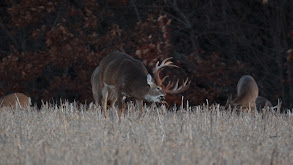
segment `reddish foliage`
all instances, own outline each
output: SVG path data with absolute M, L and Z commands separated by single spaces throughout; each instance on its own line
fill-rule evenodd
M 5 55 L 0 64 L 2 87 L 0 91 L 0 96 L 10 92 L 22 92 L 26 93 L 36 100 L 49 100 L 53 98 L 58 101 L 61 98 L 66 98 L 71 101 L 75 99 L 84 102 L 89 102 L 93 100 L 91 90 L 90 78 L 93 71 L 99 64 L 102 58 L 112 51 L 117 50 L 124 52 L 142 60 L 145 65 L 151 70 L 157 61 L 172 56 L 172 44 L 170 41 L 170 30 L 171 19 L 167 16 L 159 13 L 150 14 L 145 21 L 138 22 L 134 28 L 128 31 L 122 28 L 117 24 L 112 24 L 106 29 L 104 33 L 97 33 L 97 28 L 101 28 L 100 26 L 101 22 L 100 18 L 104 16 L 111 18 L 113 14 L 100 8 L 98 3 L 94 0 L 86 0 L 83 9 L 76 8 L 66 1 L 51 1 L 47 0 L 35 1 L 21 0 L 20 3 L 10 7 L 8 11 L 10 15 L 10 21 L 9 26 L 11 30 L 11 34 L 20 28 L 28 27 L 28 31 L 32 39 L 43 44 L 43 47 L 33 48 L 28 51 L 12 47 L 10 53 Z M 218 53 L 214 53 L 210 54 L 206 54 L 202 51 L 197 50 L 188 56 L 188 61 L 173 60 L 181 69 L 167 69 L 162 73 L 170 75 L 170 80 L 174 81 L 178 79 L 182 80 L 189 76 L 192 82 L 189 90 L 182 94 L 189 100 L 191 104 L 198 104 L 204 102 L 206 98 L 212 100 L 220 95 L 225 87 L 231 85 L 231 81 L 225 76 L 236 66 L 228 66 Z M 42 20 L 51 14 L 58 15 L 55 22 L 52 27 L 47 24 L 43 24 Z M 166 97 L 169 104 L 181 104 L 181 95 L 171 95 Z M 67 14 L 58 20 L 59 14 L 58 8 L 61 8 Z M 120 2 L 125 5 L 128 2 L 124 0 Z M 32 27 L 27 26 L 36 25 Z
M 17 27 L 25 27 L 29 25 L 37 23 L 43 19 L 44 19 L 44 15 L 55 11 L 58 4 L 58 0 L 50 1 L 45 0 L 33 1 L 27 1 L 23 0 L 18 4 L 14 5 L 9 8 L 8 11 L 11 17 L 10 20 L 11 20 L 11 24 Z

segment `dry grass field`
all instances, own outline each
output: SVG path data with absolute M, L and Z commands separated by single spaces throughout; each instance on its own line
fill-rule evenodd
M 107 164 L 121 165 L 132 164 L 146 164 L 159 165 L 182 164 L 186 165 L 193 164 L 293 164 L 293 117 L 288 114 L 256 113 L 244 113 L 238 114 L 225 111 L 216 106 L 198 106 L 185 108 L 185 110 L 167 111 L 165 107 L 148 107 L 145 116 L 138 118 L 138 113 L 133 105 L 128 105 L 128 109 L 119 125 L 116 111 L 108 111 L 109 118 L 105 120 L 100 112 L 100 108 L 71 104 L 67 102 L 59 106 L 46 104 L 38 112 L 36 108 L 18 109 L 4 108 L 0 109 L 0 164 L 96 164 L 100 165 Z

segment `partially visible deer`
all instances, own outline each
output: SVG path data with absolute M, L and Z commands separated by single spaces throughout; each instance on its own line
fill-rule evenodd
M 163 82 L 167 77 L 166 75 L 162 80 L 159 75 L 160 71 L 165 67 L 178 67 L 172 63 L 169 58 L 163 60 L 161 64 L 157 63 L 155 68 L 153 71 L 155 75 L 155 79 L 148 73 L 146 68 L 141 61 L 137 60 L 126 54 L 119 52 L 113 52 L 108 55 L 102 59 L 98 68 L 97 67 L 92 76 L 92 80 L 93 94 L 97 103 L 102 99 L 102 108 L 105 118 L 107 118 L 106 112 L 107 104 L 108 99 L 110 94 L 112 107 L 117 99 L 118 103 L 119 115 L 119 122 L 121 122 L 121 117 L 123 110 L 123 96 L 134 98 L 142 114 L 144 113 L 142 105 L 143 105 L 143 100 L 150 102 L 160 102 L 165 99 L 165 95 L 169 93 L 174 94 L 182 92 L 188 89 L 190 85 L 190 81 L 187 78 L 179 88 L 178 85 L 179 79 L 176 84 L 169 82 L 167 86 L 163 86 Z M 94 76 L 99 74 L 99 77 Z M 99 86 L 95 86 L 96 83 Z
M 258 109 L 262 109 L 266 107 L 272 107 L 272 105 L 270 101 L 265 98 L 261 96 L 258 96 L 256 99 L 256 106 Z
M 238 82 L 237 87 L 237 96 L 232 102 L 232 98 L 231 95 L 227 101 L 226 106 L 227 108 L 229 105 L 236 106 L 243 106 L 241 107 L 246 108 L 251 107 L 253 110 L 255 107 L 255 102 L 259 92 L 257 84 L 252 76 L 248 75 L 243 75 Z
M 31 100 L 30 97 L 27 96 L 22 93 L 14 93 L 7 95 L 1 98 L 0 99 L 0 108 L 3 107 L 9 107 L 9 106 L 15 109 L 17 106 L 21 108 L 24 108 L 30 105 L 31 104 Z

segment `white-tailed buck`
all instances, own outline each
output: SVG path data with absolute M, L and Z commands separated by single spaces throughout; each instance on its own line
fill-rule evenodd
M 105 118 L 107 118 L 106 114 L 107 102 L 110 98 L 112 108 L 117 99 L 118 103 L 119 115 L 119 122 L 121 122 L 121 117 L 123 110 L 123 96 L 135 99 L 137 104 L 138 105 L 142 115 L 144 113 L 142 105 L 143 105 L 143 100 L 150 102 L 160 102 L 165 99 L 165 95 L 169 93 L 173 94 L 182 92 L 189 88 L 191 82 L 187 79 L 184 81 L 182 86 L 178 87 L 178 80 L 174 86 L 174 83 L 170 83 L 166 86 L 163 86 L 163 82 L 167 76 L 165 76 L 162 80 L 159 75 L 160 71 L 165 67 L 178 67 L 168 60 L 172 59 L 170 58 L 164 59 L 160 65 L 158 61 L 153 71 L 155 76 L 155 79 L 148 73 L 146 68 L 141 61 L 137 60 L 126 54 L 119 52 L 114 52 L 104 57 L 92 75 L 91 80 L 93 94 L 96 104 L 102 101 L 102 110 L 104 114 Z
M 235 106 L 241 106 L 244 108 L 249 108 L 247 107 L 255 108 L 255 102 L 259 92 L 257 84 L 252 76 L 248 75 L 243 75 L 238 82 L 237 87 L 237 97 L 232 101 L 231 95 L 229 98 L 227 102 L 226 107 L 230 105 Z
M 8 95 L 7 95 L 1 98 L 0 99 L 0 107 L 9 107 L 11 106 L 12 108 L 16 108 L 17 106 L 21 108 L 24 108 L 30 105 L 31 103 L 31 99 L 27 96 L 22 93 L 13 93 Z
M 268 106 L 271 107 L 272 107 L 272 105 L 270 101 L 265 98 L 261 96 L 258 96 L 255 103 L 256 103 L 257 110 L 258 109 L 262 109 Z

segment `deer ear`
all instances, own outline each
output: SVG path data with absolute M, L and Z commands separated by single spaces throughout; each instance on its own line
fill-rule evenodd
M 148 74 L 147 77 L 147 83 L 150 87 L 154 85 L 153 84 L 152 78 L 150 74 Z

